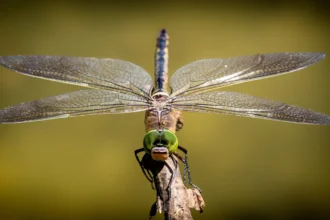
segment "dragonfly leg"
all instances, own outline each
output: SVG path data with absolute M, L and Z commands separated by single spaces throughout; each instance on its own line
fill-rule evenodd
M 150 179 L 151 177 L 152 179 L 153 175 L 150 171 L 149 169 L 144 169 L 149 176 Z M 155 181 L 151 180 L 151 186 L 154 191 L 155 189 L 155 185 L 154 187 Z M 149 178 L 148 180 L 150 181 Z M 145 154 L 144 156 L 146 156 Z
M 156 198 L 156 202 L 154 203 L 157 203 L 157 197 L 159 196 L 161 201 L 164 201 L 164 198 L 161 192 L 161 189 L 159 187 L 159 183 L 156 177 L 154 177 L 154 179 L 156 187 L 156 195 L 157 193 Z
M 170 158 L 172 159 L 175 169 L 177 169 L 178 164 L 174 157 L 171 155 Z
M 185 155 L 185 156 L 184 160 L 181 160 L 185 165 L 188 178 L 189 184 L 200 191 L 201 193 L 202 191 L 199 187 L 192 183 L 192 177 L 191 179 L 190 169 L 188 163 L 188 151 L 184 148 L 180 146 L 178 146 L 178 149 L 182 151 Z
M 165 203 L 169 201 L 171 197 L 171 186 L 173 182 L 174 178 L 174 172 L 170 166 L 165 162 L 164 163 L 164 164 L 168 169 L 171 174 L 171 176 L 167 187 L 166 190 L 168 194 L 168 196 L 165 202 Z M 173 156 L 172 155 L 170 156 L 174 164 L 175 168 L 177 168 L 177 162 Z
M 147 179 L 151 184 L 151 185 L 154 190 L 153 182 L 154 184 L 153 177 L 153 176 L 147 168 L 146 170 L 143 163 L 143 159 L 141 161 L 140 158 L 138 156 L 139 153 L 144 152 L 145 152 L 144 148 L 139 148 L 141 149 L 138 149 L 134 151 L 136 159 L 138 162 L 140 166 L 143 173 Z M 144 154 L 143 158 L 145 157 L 145 156 Z
M 174 152 L 173 154 L 184 164 L 184 168 L 183 179 L 184 184 L 186 183 L 187 175 L 187 167 L 185 159 L 180 155 L 178 153 Z
M 171 175 L 170 179 L 167 186 L 165 190 L 166 191 L 168 196 L 167 197 L 165 201 L 165 199 L 161 189 L 159 188 L 160 186 L 160 184 L 157 178 L 157 173 L 154 174 L 153 177 L 156 189 L 157 194 L 156 198 L 156 202 L 151 207 L 149 219 L 153 218 L 151 217 L 155 215 L 156 215 L 157 207 L 157 198 L 159 195 L 160 200 L 164 202 L 165 203 L 169 201 L 171 197 L 171 186 L 173 182 L 174 178 L 174 172 L 172 168 L 165 162 L 161 162 L 162 166 L 161 167 L 166 166 L 169 171 Z M 173 162 L 175 169 L 176 169 L 178 164 L 177 163 L 176 159 L 172 156 L 170 156 Z
M 153 177 L 156 189 L 156 200 L 153 204 L 150 209 L 149 216 L 149 220 L 153 219 L 151 218 L 153 217 L 157 214 L 158 200 L 158 195 L 161 201 L 164 201 L 163 195 L 159 192 L 161 191 L 159 188 L 159 184 L 156 177 L 155 176 Z

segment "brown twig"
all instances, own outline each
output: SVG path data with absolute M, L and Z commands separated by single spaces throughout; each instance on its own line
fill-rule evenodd
M 202 209 L 205 205 L 204 201 L 200 193 L 196 188 L 188 189 L 185 186 L 182 180 L 179 167 L 176 160 L 171 158 L 167 158 L 166 162 L 168 166 L 164 166 L 158 174 L 156 178 L 156 186 L 158 190 L 157 205 L 157 209 L 160 213 L 164 212 L 165 220 L 192 220 L 190 209 L 193 208 L 201 212 L 202 212 Z M 169 194 L 167 189 L 169 186 L 170 190 L 170 198 L 168 199 Z M 171 177 L 173 178 L 173 182 L 169 185 L 169 184 Z M 173 173 L 170 171 L 169 167 L 172 169 Z

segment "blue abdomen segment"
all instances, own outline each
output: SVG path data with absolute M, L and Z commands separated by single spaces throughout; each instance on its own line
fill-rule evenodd
M 168 78 L 168 40 L 169 38 L 167 34 L 165 29 L 162 29 L 157 40 L 157 44 L 155 58 L 155 89 L 154 94 L 158 92 L 167 92 L 166 89 Z

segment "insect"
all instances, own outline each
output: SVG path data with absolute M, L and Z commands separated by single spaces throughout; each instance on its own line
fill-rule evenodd
M 207 59 L 195 61 L 176 70 L 169 81 L 170 93 L 167 89 L 168 79 L 168 46 L 169 38 L 167 32 L 163 29 L 158 36 L 155 57 L 155 84 L 144 69 L 132 63 L 123 60 L 74 57 L 44 56 L 6 56 L 0 57 L 0 65 L 25 75 L 72 84 L 89 88 L 87 89 L 23 103 L 0 110 L 0 123 L 16 123 L 45 120 L 87 115 L 127 113 L 145 111 L 145 120 L 146 134 L 143 141 L 143 148 L 138 149 L 135 153 L 143 172 L 150 182 L 153 182 L 154 174 L 148 171 L 153 162 L 158 161 L 163 162 L 170 157 L 176 156 L 185 163 L 185 170 L 192 185 L 187 160 L 179 156 L 176 151 L 181 150 L 185 155 L 187 151 L 179 145 L 175 132 L 181 129 L 183 125 L 181 111 L 230 114 L 234 115 L 307 124 L 330 124 L 330 116 L 310 110 L 282 103 L 238 93 L 225 91 L 210 91 L 212 90 L 240 83 L 261 79 L 299 70 L 316 63 L 325 58 L 325 53 L 283 53 L 261 54 L 223 59 Z M 142 161 L 136 155 L 141 152 L 145 152 Z

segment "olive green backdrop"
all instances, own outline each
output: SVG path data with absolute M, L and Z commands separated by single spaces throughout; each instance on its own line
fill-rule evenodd
M 74 56 L 107 57 L 130 61 L 141 66 L 153 75 L 155 40 L 161 28 L 167 28 L 170 38 L 170 74 L 183 65 L 198 59 L 221 58 L 259 53 L 282 52 L 330 52 L 330 23 L 327 15 L 329 8 L 325 1 L 277 2 L 238 2 L 234 3 L 203 1 L 199 3 L 157 1 L 146 3 L 106 3 L 17 1 L 0 1 L 0 55 L 35 54 Z M 144 133 L 144 113 L 92 116 L 13 125 L 0 125 L 0 219 L 8 220 L 27 219 L 77 219 L 81 220 L 110 219 L 147 219 L 150 206 L 154 201 L 155 195 L 134 158 L 133 151 L 141 146 Z M 193 211 L 194 219 L 219 219 L 230 220 L 255 219 L 330 219 L 330 127 L 293 124 L 231 116 L 194 113 L 184 113 L 185 128 L 177 134 L 181 145 L 189 149 L 191 171 L 194 183 L 202 188 L 206 206 L 204 214 Z M 320 63 L 301 71 L 282 76 L 225 88 L 227 90 L 250 94 L 313 109 L 330 115 L 329 95 L 330 91 L 329 57 Z M 0 67 L 0 108 L 27 101 L 80 89 L 74 86 L 23 76 Z M 159 214 L 155 219 L 164 218 Z

